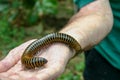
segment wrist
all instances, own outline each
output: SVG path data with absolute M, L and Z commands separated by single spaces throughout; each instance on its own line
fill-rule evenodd
M 53 52 L 54 50 L 54 52 L 57 56 L 62 58 L 62 60 L 67 61 L 71 59 L 75 54 L 75 50 L 72 48 L 68 46 L 70 45 L 65 45 L 67 44 L 56 42 L 58 43 L 54 43 L 50 46 L 50 50 Z

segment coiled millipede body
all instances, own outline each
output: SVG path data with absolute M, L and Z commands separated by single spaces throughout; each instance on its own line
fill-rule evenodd
M 73 48 L 77 51 L 81 49 L 81 48 L 78 42 L 72 37 L 66 34 L 62 33 L 52 33 L 50 34 L 49 34 L 44 37 L 33 42 L 27 47 L 22 56 L 21 59 L 22 64 L 27 68 L 32 69 L 30 68 L 40 67 L 47 63 L 48 62 L 47 59 L 46 59 L 42 57 L 37 57 L 35 56 L 37 52 L 47 45 L 51 44 L 55 42 L 61 42 L 66 44 Z

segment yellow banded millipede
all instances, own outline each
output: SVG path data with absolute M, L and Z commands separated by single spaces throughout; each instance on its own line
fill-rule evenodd
M 73 48 L 77 51 L 81 49 L 81 48 L 78 42 L 72 37 L 66 34 L 62 33 L 53 33 L 46 35 L 46 36 L 31 43 L 25 50 L 21 58 L 21 61 L 23 65 L 27 68 L 31 69 L 36 67 L 40 67 L 47 63 L 48 62 L 47 59 L 46 59 L 42 57 L 37 57 L 35 56 L 37 52 L 41 50 L 41 49 L 47 45 L 51 44 L 55 42 L 61 42 L 66 44 Z

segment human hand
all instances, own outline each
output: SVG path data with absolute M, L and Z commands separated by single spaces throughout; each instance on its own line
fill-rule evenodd
M 55 80 L 64 70 L 67 63 L 71 57 L 75 54 L 74 50 L 70 50 L 70 48 L 66 45 L 62 43 L 55 43 L 51 45 L 46 49 L 43 49 L 40 55 L 41 56 L 47 59 L 48 61 L 49 62 L 42 67 L 38 69 L 34 70 L 27 70 L 22 66 L 21 61 L 21 56 L 25 49 L 30 43 L 34 41 L 35 40 L 30 40 L 32 41 L 29 41 L 21 45 L 10 51 L 6 58 L 1 61 L 0 62 L 0 80 Z

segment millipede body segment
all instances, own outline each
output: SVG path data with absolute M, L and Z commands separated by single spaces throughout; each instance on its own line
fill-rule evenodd
M 37 52 L 43 48 L 45 46 L 51 44 L 55 42 L 61 42 L 66 44 L 73 48 L 77 51 L 81 49 L 81 48 L 78 42 L 72 37 L 66 34 L 62 33 L 52 33 L 50 34 L 49 34 L 44 37 L 33 42 L 27 47 L 22 56 L 21 59 L 22 64 L 27 68 L 32 69 L 30 68 L 40 67 L 44 65 L 44 64 L 48 62 L 47 59 L 46 59 L 42 57 L 37 57 L 35 56 Z

